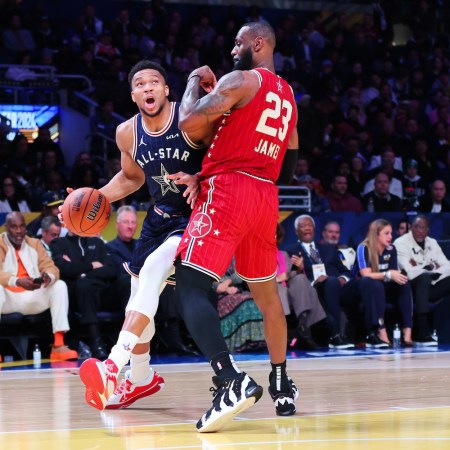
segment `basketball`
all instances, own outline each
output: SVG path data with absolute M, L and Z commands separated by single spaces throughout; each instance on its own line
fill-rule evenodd
M 110 204 L 106 197 L 99 191 L 93 188 L 80 188 L 71 192 L 65 200 L 62 209 L 62 218 L 64 223 L 69 230 L 75 234 L 81 236 L 93 236 L 100 232 L 105 228 L 109 221 L 111 212 Z

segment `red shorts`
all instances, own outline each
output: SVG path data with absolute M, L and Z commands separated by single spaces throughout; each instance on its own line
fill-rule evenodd
M 187 227 L 182 238 L 178 249 L 183 265 L 190 266 L 219 280 L 226 271 L 234 254 L 236 258 L 236 271 L 245 281 L 264 281 L 275 277 L 276 271 L 276 229 L 278 218 L 278 188 L 272 183 L 238 172 L 234 172 L 211 177 L 201 183 L 201 190 Z

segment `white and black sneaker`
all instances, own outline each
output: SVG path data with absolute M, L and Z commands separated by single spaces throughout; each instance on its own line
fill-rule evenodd
M 379 349 L 389 349 L 390 345 L 386 342 L 382 340 L 379 338 L 378 334 L 372 333 L 367 337 L 366 342 L 366 348 Z
M 438 342 L 430 335 L 425 336 L 421 336 L 419 335 L 415 341 L 417 347 L 433 347 L 438 346 Z
M 242 372 L 235 378 L 226 379 L 221 382 L 217 376 L 212 377 L 215 388 L 210 389 L 214 395 L 212 407 L 203 415 L 196 425 L 198 432 L 216 432 L 222 428 L 238 414 L 251 406 L 259 400 L 263 393 L 263 388 L 244 372 Z
M 292 379 L 288 377 L 289 384 L 291 389 L 290 393 L 286 393 L 278 391 L 272 387 L 272 379 L 273 375 L 271 372 L 268 379 L 270 384 L 268 390 L 275 404 L 276 414 L 280 416 L 288 416 L 292 415 L 296 413 L 295 401 L 296 401 L 299 395 L 299 391 Z

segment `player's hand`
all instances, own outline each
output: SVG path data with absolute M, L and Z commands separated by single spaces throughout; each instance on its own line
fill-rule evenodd
M 165 175 L 169 179 L 174 180 L 176 185 L 187 185 L 186 189 L 183 193 L 183 197 L 187 198 L 187 202 L 191 207 L 193 209 L 196 200 L 200 191 L 200 181 L 198 175 L 191 175 L 180 171 L 174 174 Z
M 63 204 L 62 204 L 58 206 L 59 213 L 58 214 L 58 218 L 64 228 L 66 228 L 63 218 L 62 212 L 62 208 Z M 67 193 L 69 194 L 74 191 L 74 189 L 70 187 L 67 187 L 66 190 Z
M 216 77 L 214 73 L 210 68 L 210 67 L 205 65 L 196 69 L 192 72 L 190 76 L 195 74 L 199 76 L 200 80 L 199 83 L 202 88 L 208 93 L 212 91 L 217 83 Z

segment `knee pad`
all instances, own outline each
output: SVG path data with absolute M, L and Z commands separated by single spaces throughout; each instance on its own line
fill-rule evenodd
M 155 327 L 154 320 L 151 320 L 142 333 L 138 340 L 138 343 L 141 344 L 150 342 L 153 337 L 155 333 Z

